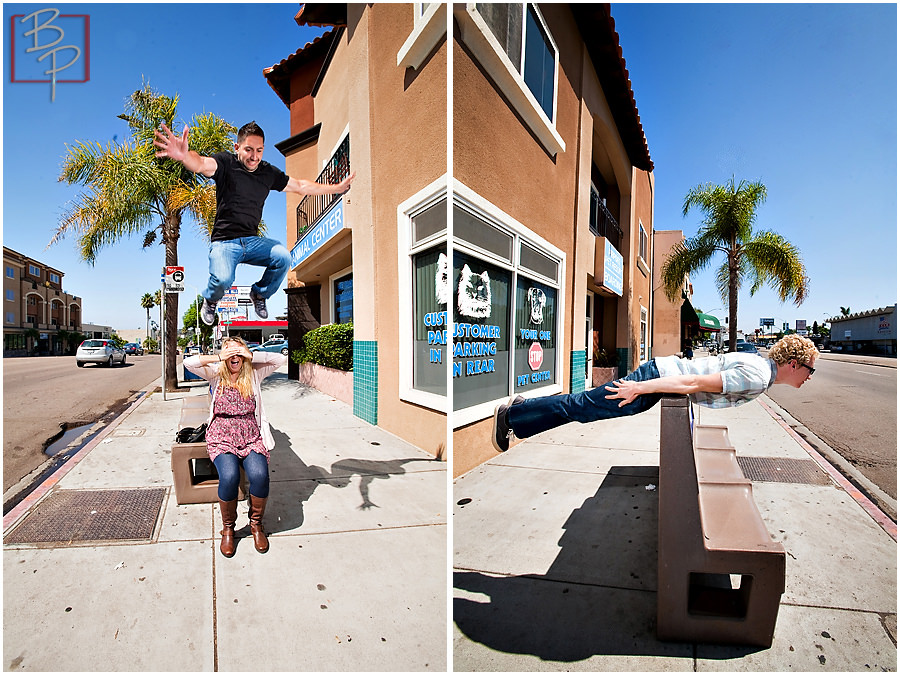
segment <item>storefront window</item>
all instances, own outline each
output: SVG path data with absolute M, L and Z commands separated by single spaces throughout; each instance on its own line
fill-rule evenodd
M 454 270 L 453 281 L 455 329 L 453 347 L 454 408 L 461 409 L 506 396 L 509 388 L 510 303 L 512 278 L 511 272 L 456 250 L 454 254 Z
M 557 290 L 545 285 L 520 276 L 517 283 L 515 311 L 515 350 L 514 357 L 515 379 L 515 392 L 520 393 L 545 386 L 556 381 L 557 307 Z
M 446 360 L 447 346 L 447 257 L 443 245 L 413 256 L 414 274 L 414 301 L 415 329 L 413 367 L 413 389 L 446 396 L 447 384 Z

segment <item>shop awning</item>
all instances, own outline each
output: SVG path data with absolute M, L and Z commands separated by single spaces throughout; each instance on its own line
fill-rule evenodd
M 697 316 L 699 321 L 699 325 L 701 330 L 713 332 L 718 332 L 722 330 L 719 321 L 715 316 L 704 314 L 697 312 Z

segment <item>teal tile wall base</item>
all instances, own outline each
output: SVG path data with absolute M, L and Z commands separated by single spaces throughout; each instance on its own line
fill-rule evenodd
M 626 377 L 629 373 L 628 366 L 631 362 L 630 357 L 630 350 L 627 348 L 617 348 L 618 359 L 619 377 Z
M 377 342 L 373 341 L 360 341 L 354 340 L 353 347 L 353 414 L 373 425 L 377 425 L 378 415 L 378 365 Z
M 570 389 L 571 393 L 580 393 L 585 390 L 586 366 L 587 355 L 586 351 L 574 351 L 571 353 L 570 374 Z

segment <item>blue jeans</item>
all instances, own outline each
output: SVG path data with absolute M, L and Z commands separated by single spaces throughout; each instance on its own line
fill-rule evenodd
M 612 393 L 606 390 L 606 384 L 577 394 L 564 394 L 528 399 L 509 408 L 508 417 L 509 424 L 518 438 L 526 438 L 570 422 L 579 422 L 584 423 L 636 414 L 652 408 L 662 397 L 658 394 L 641 395 L 626 406 L 620 407 L 621 399 L 606 399 Z M 652 358 L 623 379 L 642 381 L 661 377 L 655 362 Z
M 268 462 L 265 456 L 252 450 L 246 458 L 240 458 L 233 454 L 227 453 L 220 454 L 215 458 L 214 463 L 219 477 L 218 490 L 218 498 L 223 501 L 237 500 L 240 477 L 240 468 L 243 467 L 248 479 L 250 494 L 261 499 L 267 498 L 269 493 L 269 483 Z
M 253 236 L 209 243 L 209 280 L 207 288 L 202 291 L 202 295 L 209 303 L 217 303 L 233 284 L 237 265 L 242 263 L 266 268 L 261 279 L 251 287 L 250 291 L 266 300 L 276 293 L 290 268 L 291 256 L 287 248 L 274 239 Z

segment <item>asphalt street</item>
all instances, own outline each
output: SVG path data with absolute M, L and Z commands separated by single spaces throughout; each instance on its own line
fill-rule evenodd
M 109 367 L 93 365 L 77 368 L 73 356 L 6 358 L 3 362 L 4 419 L 3 438 L 3 477 L 4 493 L 48 460 L 43 450 L 47 442 L 62 431 L 60 425 L 79 426 L 113 418 L 161 375 L 160 355 L 139 356 L 126 356 L 126 365 Z

